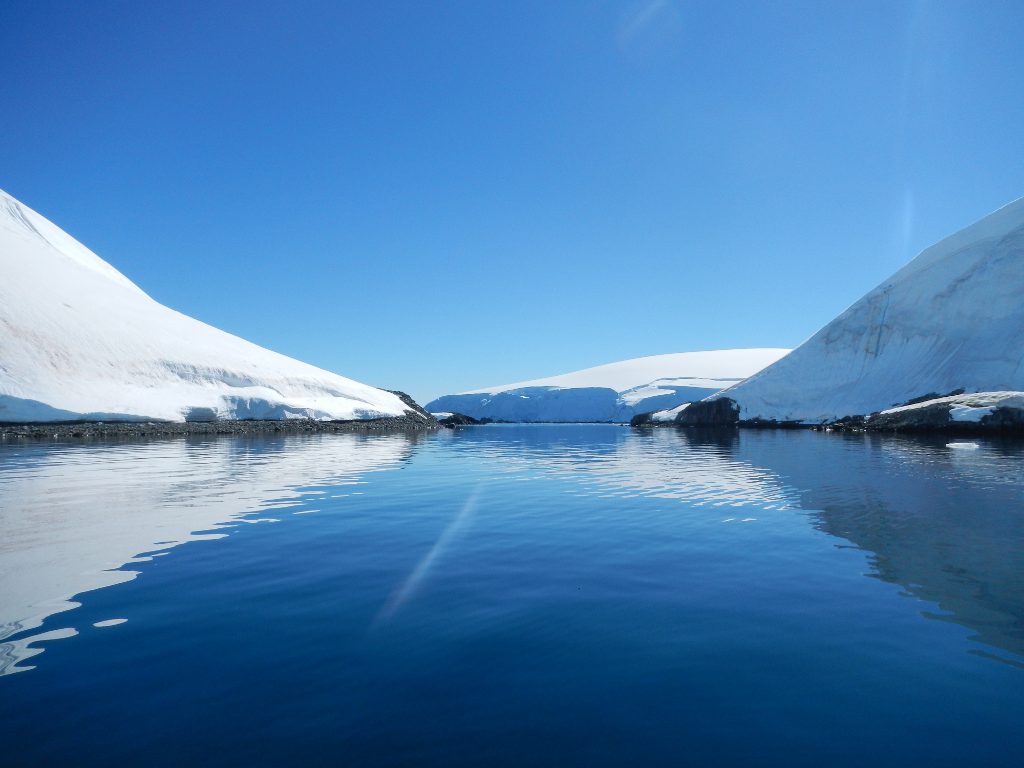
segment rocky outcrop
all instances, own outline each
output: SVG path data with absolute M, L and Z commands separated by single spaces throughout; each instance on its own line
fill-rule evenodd
M 945 396 L 930 394 L 913 398 L 903 405 L 868 415 L 849 415 L 833 421 L 814 425 L 766 419 L 739 419 L 740 407 L 727 396 L 691 404 L 675 412 L 657 412 L 637 415 L 631 422 L 631 426 L 664 426 L 770 428 L 781 429 L 807 428 L 822 431 L 849 432 L 879 431 L 1024 434 L 1024 392 L 986 392 L 967 394 L 955 392 Z
M 439 420 L 440 425 L 447 428 L 453 428 L 463 426 L 467 426 L 482 425 L 492 423 L 492 419 L 478 419 L 459 413 L 453 413 Z
M 404 392 L 396 390 L 385 390 L 397 396 L 409 409 L 403 417 L 414 423 L 420 423 L 424 426 L 435 428 L 440 425 L 435 417 L 421 406 L 410 396 Z
M 916 398 L 908 404 L 870 415 L 864 422 L 865 429 L 879 431 L 941 431 L 971 433 L 1024 433 L 1024 392 L 985 392 L 968 394 L 956 393 L 940 397 Z
M 672 418 L 666 418 L 666 412 L 659 412 L 640 414 L 631 419 L 631 426 L 657 425 L 666 425 L 712 427 L 735 426 L 739 423 L 739 408 L 735 402 L 725 397 L 691 403 L 676 412 Z
M 685 426 L 735 426 L 739 420 L 739 407 L 732 399 L 723 397 L 712 400 L 693 403 L 681 411 L 676 417 L 676 423 Z

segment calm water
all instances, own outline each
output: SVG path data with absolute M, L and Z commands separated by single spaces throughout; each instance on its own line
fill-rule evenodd
M 355 766 L 890 765 L 1024 765 L 1024 444 L 979 441 L 976 449 L 946 447 L 946 442 L 793 432 L 693 433 L 590 425 L 475 428 L 425 437 L 344 435 L 83 445 L 0 444 L 0 751 L 2 765 L 351 765 Z

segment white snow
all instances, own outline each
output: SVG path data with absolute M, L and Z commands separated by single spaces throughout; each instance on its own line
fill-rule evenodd
M 738 402 L 741 419 L 757 418 L 819 423 L 851 415 L 866 415 L 930 393 L 1024 391 L 1024 197 L 929 248 L 780 361 L 721 394 Z M 957 411 L 956 419 L 980 419 L 981 412 Z
M 472 390 L 459 394 L 496 393 L 533 387 L 579 388 L 590 387 L 608 388 L 620 393 L 631 389 L 660 382 L 667 384 L 678 382 L 676 386 L 721 387 L 723 382 L 737 382 L 777 360 L 790 350 L 785 349 L 763 348 L 759 349 L 736 349 L 665 354 L 631 359 L 597 366 L 555 376 Z
M 164 420 L 252 418 L 357 419 L 401 415 L 408 409 L 397 396 L 281 355 L 224 332 L 157 303 L 112 266 L 37 213 L 0 190 L 0 421 L 15 422 L 75 420 Z
M 676 353 L 631 359 L 555 376 L 484 388 L 441 397 L 428 404 L 428 410 L 464 413 L 468 416 L 506 421 L 552 421 L 557 422 L 590 421 L 628 422 L 634 414 L 677 407 L 683 403 L 701 399 L 735 383 L 777 360 L 787 353 L 787 349 L 759 348 Z

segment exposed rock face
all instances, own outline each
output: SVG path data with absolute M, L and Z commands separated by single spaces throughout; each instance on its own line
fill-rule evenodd
M 436 428 L 440 424 L 435 417 L 416 402 L 411 396 L 404 392 L 396 390 L 385 390 L 395 395 L 409 408 L 404 417 L 411 423 L 418 424 L 428 427 Z
M 739 422 L 739 408 L 735 402 L 728 398 L 716 398 L 716 399 L 691 403 L 678 411 L 672 419 L 657 417 L 657 412 L 651 413 L 639 414 L 631 420 L 631 426 L 640 426 L 657 424 L 666 425 L 711 427 L 736 426 Z
M 864 422 L 864 427 L 870 430 L 986 432 L 1024 432 L 1024 392 L 983 392 L 970 394 L 954 394 L 922 400 L 917 398 L 905 405 L 870 415 Z
M 868 429 L 891 430 L 922 430 L 927 431 L 948 429 L 952 423 L 950 416 L 950 405 L 945 403 L 931 403 L 922 407 L 900 412 L 883 414 L 875 414 L 864 420 L 864 427 Z
M 481 425 L 491 423 L 491 419 L 478 419 L 459 413 L 453 413 L 448 416 L 439 420 L 440 425 L 444 427 L 451 428 L 462 426 L 466 426 Z
M 738 405 L 729 398 L 724 397 L 708 401 L 693 403 L 679 413 L 676 418 L 676 423 L 686 426 L 734 426 L 738 423 L 740 410 Z
M 868 415 L 850 415 L 819 425 L 758 419 L 744 420 L 739 418 L 740 407 L 729 398 L 723 397 L 691 404 L 677 412 L 659 412 L 638 415 L 631 422 L 631 426 L 668 426 L 713 427 L 734 426 L 754 428 L 810 428 L 818 430 L 845 432 L 883 431 L 1024 434 L 1024 392 L 1004 392 L 958 393 L 945 396 L 927 395 L 913 398 L 904 405 Z

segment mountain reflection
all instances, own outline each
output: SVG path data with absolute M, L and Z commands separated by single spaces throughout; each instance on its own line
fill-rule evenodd
M 817 529 L 847 541 L 870 553 L 871 576 L 902 586 L 907 593 L 938 607 L 922 614 L 929 618 L 955 622 L 972 630 L 978 642 L 1024 657 L 1024 443 L 980 440 L 976 451 L 947 447 L 948 438 L 913 438 L 832 434 L 805 431 L 703 430 L 595 430 L 581 427 L 552 429 L 545 440 L 542 427 L 499 427 L 471 430 L 458 443 L 459 448 L 492 454 L 509 467 L 509 472 L 549 472 L 572 475 L 594 495 L 647 496 L 685 501 L 689 506 L 795 508 L 806 510 Z M 526 438 L 525 429 L 542 431 Z
M 53 630 L 40 635 L 7 640 L 14 635 L 39 627 L 47 617 L 77 607 L 74 595 L 132 580 L 138 573 L 122 566 L 148 560 L 159 552 L 186 542 L 226 536 L 225 529 L 241 522 L 255 522 L 249 515 L 260 512 L 262 521 L 297 503 L 307 485 L 357 483 L 365 473 L 393 468 L 410 455 L 414 437 L 399 434 L 382 436 L 338 435 L 170 440 L 99 445 L 0 445 L 0 669 L 0 675 L 20 670 L 18 662 L 39 652 L 28 644 L 74 630 Z
M 149 559 L 181 543 L 226 535 L 230 526 L 312 509 L 362 479 L 369 472 L 393 469 L 412 457 L 427 496 L 410 496 L 401 484 L 375 484 L 376 501 L 427 522 L 448 503 L 447 484 L 465 509 L 460 482 L 477 487 L 490 512 L 479 515 L 480 534 L 474 546 L 506 547 L 512 562 L 543 569 L 534 552 L 552 513 L 541 502 L 553 491 L 583 497 L 583 530 L 637 534 L 640 543 L 652 520 L 665 520 L 665 508 L 680 509 L 679 529 L 740 562 L 736 539 L 714 537 L 718 522 L 764 520 L 770 508 L 790 522 L 800 510 L 815 528 L 868 552 L 870 576 L 895 584 L 929 605 L 925 616 L 966 626 L 989 655 L 1024 656 L 1024 444 L 981 440 L 976 450 L 949 448 L 946 441 L 782 431 L 635 430 L 608 426 L 499 426 L 468 429 L 429 437 L 429 449 L 413 451 L 417 439 L 403 435 L 174 440 L 85 446 L 0 445 L 0 675 L 28 668 L 19 664 L 40 651 L 29 644 L 72 636 L 77 630 L 45 619 L 77 606 L 75 595 L 131 580 L 136 574 L 125 565 Z M 448 534 L 439 531 L 424 552 L 415 536 L 410 561 L 426 563 L 446 546 Z M 463 551 L 466 580 L 480 578 L 489 560 L 473 560 L 473 546 Z M 381 540 L 382 553 L 403 559 L 406 554 L 387 533 Z M 415 584 L 419 565 L 394 597 L 396 607 Z M 666 504 L 627 504 L 634 497 L 662 499 Z M 535 508 L 546 510 L 542 519 L 521 514 Z M 747 541 L 763 541 L 751 526 Z M 528 483 L 553 476 L 558 484 Z M 507 515 L 499 525 L 489 515 Z
M 551 472 L 574 477 L 595 495 L 646 496 L 687 502 L 691 506 L 734 506 L 756 505 L 762 508 L 784 508 L 794 504 L 799 497 L 770 470 L 745 461 L 740 450 L 741 438 L 735 430 L 679 430 L 668 428 L 639 432 L 624 428 L 597 428 L 587 425 L 569 426 L 488 427 L 466 431 L 455 446 L 479 456 L 489 457 L 506 466 L 509 473 Z
M 977 451 L 947 447 L 947 438 L 923 439 L 803 434 L 794 439 L 776 432 L 744 436 L 741 456 L 755 464 L 773 469 L 784 481 L 801 489 L 800 505 L 811 511 L 818 527 L 871 553 L 872 575 L 903 587 L 908 593 L 938 606 L 940 612 L 926 612 L 927 617 L 955 622 L 972 630 L 977 641 L 1024 657 L 1024 446 L 1017 441 L 981 441 Z

